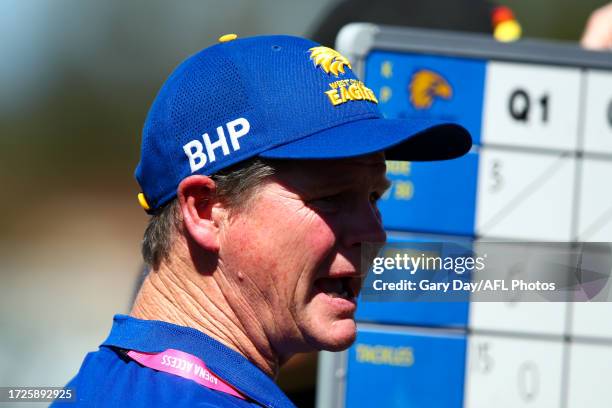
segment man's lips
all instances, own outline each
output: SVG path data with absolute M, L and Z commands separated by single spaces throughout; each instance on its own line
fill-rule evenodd
M 319 278 L 315 280 L 314 285 L 317 289 L 331 297 L 338 297 L 346 299 L 353 299 L 357 297 L 361 288 L 362 279 L 361 275 L 356 274 L 351 272 L 352 273 L 338 273 Z

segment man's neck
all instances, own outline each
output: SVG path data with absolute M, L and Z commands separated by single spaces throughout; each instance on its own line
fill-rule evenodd
M 279 366 L 279 358 L 272 349 L 262 327 L 257 324 L 258 320 L 255 315 L 250 323 L 244 324 L 239 318 L 229 301 L 227 293 L 232 293 L 231 285 L 220 273 L 202 274 L 187 266 L 174 263 L 170 265 L 163 264 L 156 270 L 149 273 L 142 284 L 130 314 L 134 317 L 147 320 L 160 320 L 196 329 L 206 334 L 243 355 L 272 378 L 276 377 Z

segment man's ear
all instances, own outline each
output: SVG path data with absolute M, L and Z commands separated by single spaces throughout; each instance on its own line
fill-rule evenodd
M 217 252 L 219 249 L 219 227 L 217 223 L 213 218 L 213 207 L 216 202 L 216 186 L 214 181 L 209 177 L 201 175 L 192 175 L 182 180 L 177 189 L 177 194 L 183 218 L 184 227 L 194 241 L 201 247 L 207 250 Z

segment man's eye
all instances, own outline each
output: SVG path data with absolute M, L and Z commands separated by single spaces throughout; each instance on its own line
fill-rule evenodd
M 308 201 L 307 204 L 312 207 L 325 211 L 334 211 L 338 209 L 340 205 L 340 199 L 339 195 L 332 195 L 313 199 Z

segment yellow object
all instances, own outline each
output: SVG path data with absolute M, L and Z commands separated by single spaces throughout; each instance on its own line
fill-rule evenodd
M 144 210 L 149 210 L 150 208 L 143 193 L 142 192 L 138 194 L 138 201 L 141 206 Z
M 310 54 L 310 58 L 315 62 L 315 66 L 319 66 L 328 74 L 333 73 L 337 78 L 340 73 L 345 74 L 345 66 L 351 69 L 351 65 L 348 59 L 335 50 L 328 47 L 320 46 L 309 48 Z
M 413 365 L 415 360 L 414 351 L 411 347 L 391 347 L 383 345 L 365 344 L 356 344 L 356 360 L 361 363 L 380 365 L 399 366 L 409 367 Z
M 385 78 L 390 79 L 393 75 L 393 66 L 391 62 L 389 61 L 385 61 L 381 66 L 381 75 Z
M 366 100 L 377 104 L 378 101 L 373 91 L 360 81 L 355 79 L 345 79 L 336 81 L 329 84 L 330 90 L 324 92 L 328 97 L 331 104 L 335 106 L 351 101 L 355 101 Z
M 409 89 L 410 91 L 410 100 L 413 106 L 417 109 L 429 109 L 433 103 L 435 99 L 439 98 L 448 100 L 452 98 L 453 94 L 453 89 L 446 79 L 437 73 L 426 69 L 422 69 L 414 73 L 410 81 Z
M 392 175 L 410 175 L 411 166 L 411 162 L 401 161 L 386 161 L 387 170 L 387 174 Z
M 232 41 L 238 38 L 239 37 L 235 34 L 231 33 L 232 34 L 226 34 L 219 37 L 218 41 L 222 43 Z
M 395 190 L 394 195 L 395 199 L 400 200 L 409 200 L 413 197 L 414 193 L 414 185 L 411 180 L 401 181 L 397 180 L 394 184 Z
M 383 102 L 388 102 L 391 98 L 392 94 L 392 90 L 391 88 L 387 86 L 383 86 L 380 90 L 380 100 Z
M 501 42 L 510 42 L 518 40 L 521 37 L 522 31 L 520 24 L 515 20 L 509 20 L 500 23 L 495 27 L 494 34 L 495 39 Z

